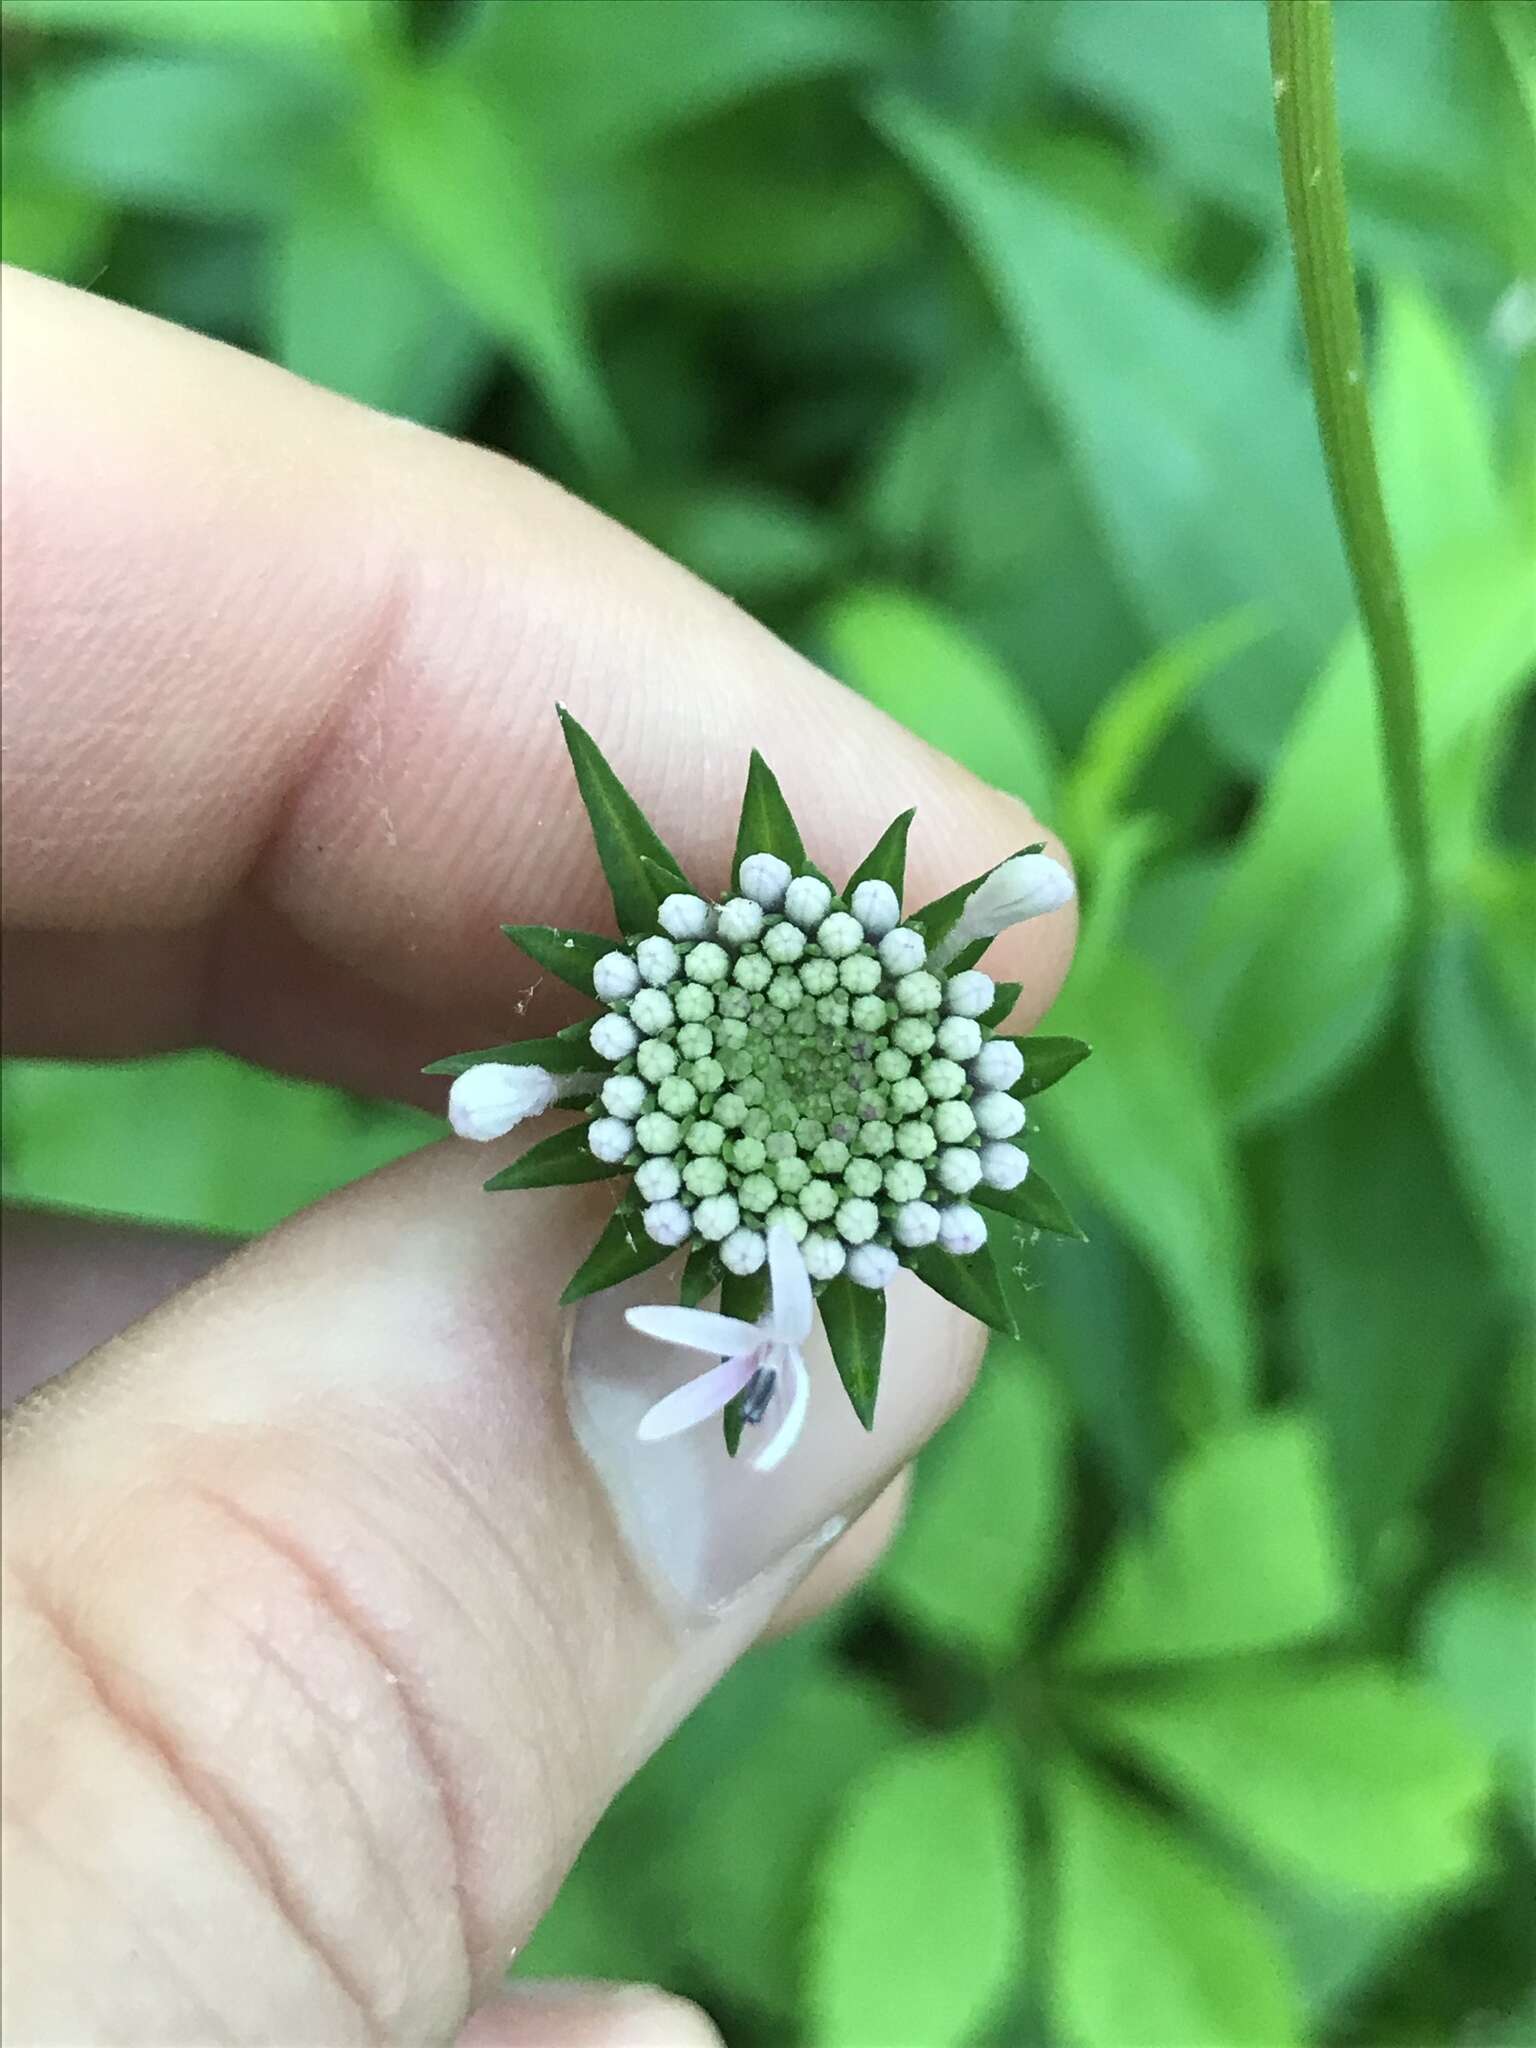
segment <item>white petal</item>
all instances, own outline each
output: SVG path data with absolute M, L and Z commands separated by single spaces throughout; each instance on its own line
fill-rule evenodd
M 640 1441 L 656 1441 L 679 1433 L 720 1412 L 747 1385 L 757 1367 L 757 1352 L 734 1356 L 689 1381 L 653 1405 L 642 1418 L 636 1433 Z
M 466 1070 L 453 1081 L 448 1100 L 448 1118 L 457 1135 L 483 1143 L 507 1134 L 529 1116 L 542 1114 L 557 1098 L 557 1084 L 554 1077 L 540 1067 L 483 1062 Z
M 771 1285 L 771 1308 L 767 1323 L 776 1341 L 793 1346 L 803 1344 L 810 1335 L 813 1317 L 813 1299 L 810 1280 L 799 1246 L 787 1227 L 779 1224 L 768 1231 L 767 1238 Z
M 667 1305 L 634 1307 L 626 1312 L 626 1320 L 632 1328 L 651 1338 L 726 1359 L 761 1346 L 764 1334 L 751 1324 L 710 1311 Z
M 773 1470 L 794 1446 L 802 1430 L 808 1406 L 810 1387 L 809 1374 L 797 1349 L 785 1348 L 777 1351 L 772 1361 L 780 1374 L 782 1386 L 788 1386 L 788 1398 L 784 1413 L 773 1433 L 749 1461 L 755 1471 Z

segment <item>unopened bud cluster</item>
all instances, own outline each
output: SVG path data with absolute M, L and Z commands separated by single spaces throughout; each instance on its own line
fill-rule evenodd
M 1022 1103 L 1009 1093 L 1024 1067 L 1017 1046 L 982 1027 L 996 994 L 985 973 L 936 969 L 920 932 L 900 924 L 897 895 L 884 881 L 862 882 L 840 908 L 826 882 L 766 853 L 742 861 L 737 894 L 718 906 L 678 893 L 661 903 L 657 932 L 598 961 L 593 987 L 606 1008 L 590 1028 L 591 1050 L 608 1069 L 588 1141 L 599 1160 L 632 1168 L 648 1234 L 659 1244 L 714 1243 L 726 1271 L 748 1275 L 764 1263 L 767 1231 L 779 1223 L 795 1236 L 813 1281 L 847 1275 L 864 1286 L 884 1286 L 905 1253 L 934 1244 L 961 1256 L 980 1249 L 988 1235 L 983 1213 L 967 1199 L 979 1185 L 1009 1190 L 1027 1173 L 1027 1157 L 1014 1141 L 1026 1120 Z

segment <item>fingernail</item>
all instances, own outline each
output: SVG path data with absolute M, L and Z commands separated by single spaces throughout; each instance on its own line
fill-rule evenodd
M 574 1431 L 610 1498 L 618 1524 L 646 1575 L 672 1607 L 700 1616 L 718 1612 L 771 1572 L 783 1573 L 786 1588 L 857 1517 L 962 1399 L 974 1376 L 986 1333 L 904 1270 L 889 1283 L 886 1344 L 874 1428 L 866 1432 L 841 1385 L 819 1318 L 804 1351 L 811 1392 L 803 1430 L 782 1462 L 768 1470 L 753 1467 L 750 1428 L 735 1459 L 728 1454 L 718 1414 L 660 1442 L 640 1439 L 640 1421 L 659 1400 L 695 1377 L 709 1362 L 697 1352 L 638 1333 L 624 1319 L 628 1308 L 676 1300 L 676 1271 L 669 1265 L 580 1303 L 567 1320 L 566 1384 Z

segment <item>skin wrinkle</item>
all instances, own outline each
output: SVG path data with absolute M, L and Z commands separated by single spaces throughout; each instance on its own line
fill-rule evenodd
M 78 1672 L 107 1721 L 156 1761 L 188 1805 L 205 1819 L 226 1848 L 256 1880 L 301 1947 L 308 1951 L 376 2038 L 380 2027 L 363 1988 L 300 1906 L 278 1858 L 249 1813 L 235 1797 L 229 1785 L 220 1785 L 189 1759 L 166 1723 L 130 1701 L 110 1666 L 60 1600 L 10 1560 L 13 1577 L 35 1618 Z

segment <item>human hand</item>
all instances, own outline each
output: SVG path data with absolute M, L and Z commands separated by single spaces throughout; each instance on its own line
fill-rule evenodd
M 756 1635 L 836 1595 L 880 1547 L 892 1495 L 818 1558 L 800 1536 L 878 1496 L 969 1384 L 985 1333 L 941 1302 L 892 1319 L 879 1424 L 857 1467 L 798 1455 L 783 1468 L 771 1550 L 735 1598 L 709 1614 L 682 1610 L 575 1442 L 562 1386 L 558 1285 L 602 1216 L 592 1188 L 486 1201 L 484 1154 L 446 1143 L 341 1193 L 230 1259 L 19 1409 L 5 1451 L 7 2036 L 14 2044 L 448 2040 L 487 2001 L 615 1789 Z M 352 408 L 231 350 L 14 272 L 5 279 L 6 900 L 8 1049 L 110 1057 L 200 1041 L 322 1080 L 398 1096 L 426 1056 L 506 1036 L 517 971 L 495 925 L 520 916 L 601 929 L 600 884 L 551 705 L 570 699 L 694 872 L 722 876 L 748 747 L 763 744 L 829 867 L 848 869 L 899 806 L 917 804 L 912 887 L 934 895 L 1036 835 L 1021 808 L 932 753 L 647 547 L 515 464 Z M 714 2038 L 703 2017 L 658 1995 L 523 1987 L 479 2013 L 479 2044 L 683 2043 Z M 1064 974 L 1074 930 L 1070 909 L 1004 936 L 997 959 L 1037 1018 Z M 710 1510 L 751 1519 L 750 1482 Z M 529 1018 L 559 1021 L 557 992 L 540 985 Z

